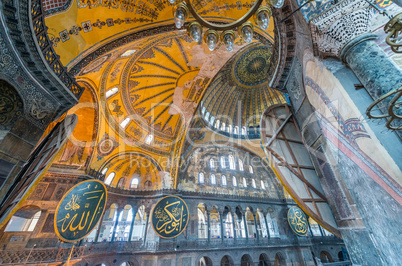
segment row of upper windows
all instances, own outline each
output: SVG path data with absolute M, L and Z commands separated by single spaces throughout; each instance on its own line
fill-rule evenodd
M 233 155 L 229 155 L 229 169 L 234 170 L 236 170 L 236 165 L 235 160 Z M 226 167 L 226 161 L 224 156 L 221 156 L 220 159 L 220 165 L 222 169 L 225 169 Z M 211 169 L 214 169 L 215 167 L 215 159 L 211 158 L 209 162 L 209 165 Z M 242 171 L 244 171 L 244 167 L 243 163 L 241 159 L 238 159 L 239 170 Z M 248 167 L 249 169 L 249 173 L 253 174 L 254 173 L 253 168 L 250 164 Z
M 205 182 L 205 176 L 203 172 L 199 172 L 198 180 L 200 184 L 204 184 Z M 215 174 L 211 174 L 210 177 L 210 184 L 212 185 L 216 185 L 216 178 Z M 226 186 L 227 186 L 227 177 L 224 175 L 222 175 L 221 178 L 221 185 Z M 237 180 L 235 176 L 233 176 L 232 179 L 232 185 L 235 187 L 239 186 L 238 185 Z M 247 182 L 246 178 L 243 177 L 242 179 L 243 187 L 246 188 L 247 188 Z M 251 179 L 251 184 L 253 188 L 257 188 L 256 185 L 255 179 Z M 264 183 L 262 179 L 260 182 L 261 186 L 261 189 L 266 189 L 266 188 Z
M 206 112 L 206 107 L 203 107 L 201 112 L 204 117 L 205 120 L 214 128 L 227 133 L 232 134 L 239 135 L 239 134 L 243 135 L 247 135 L 247 130 L 246 126 L 241 127 L 241 131 L 240 133 L 239 128 L 238 126 L 226 125 L 226 123 L 225 122 L 221 122 L 219 119 L 215 119 L 215 117 L 214 116 L 210 116 L 210 112 Z
M 111 185 L 112 182 L 116 175 L 116 173 L 114 172 L 112 172 L 105 178 L 104 183 L 107 185 Z M 138 188 L 139 184 L 139 179 L 137 178 L 132 178 L 131 182 L 130 183 L 130 189 L 134 189 Z M 107 172 L 108 168 L 105 168 L 102 172 L 102 174 L 105 174 Z M 119 188 L 119 185 L 118 186 Z

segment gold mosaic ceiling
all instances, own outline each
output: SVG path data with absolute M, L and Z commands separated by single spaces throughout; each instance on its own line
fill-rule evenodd
M 231 125 L 233 129 L 236 125 L 240 128 L 244 127 L 259 127 L 261 116 L 268 107 L 277 104 L 286 103 L 286 98 L 284 93 L 269 87 L 270 78 L 274 73 L 276 66 L 275 60 L 271 60 L 273 47 L 268 47 L 260 43 L 254 43 L 241 51 L 226 64 L 216 76 L 208 88 L 203 99 L 200 109 L 205 119 L 207 119 L 209 124 L 215 125 L 218 119 L 220 122 L 219 128 L 224 122 L 226 126 Z M 205 107 L 204 111 L 201 110 Z

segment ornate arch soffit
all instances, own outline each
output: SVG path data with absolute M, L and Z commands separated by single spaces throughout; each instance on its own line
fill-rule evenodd
M 292 67 L 293 58 L 296 52 L 296 45 L 297 37 L 296 30 L 297 26 L 295 16 L 291 16 L 282 23 L 277 23 L 287 16 L 293 11 L 292 3 L 290 0 L 286 0 L 282 8 L 280 9 L 273 9 L 273 15 L 275 19 L 276 32 L 275 32 L 279 46 L 279 56 L 277 70 L 271 87 L 281 90 L 284 90 L 288 77 Z
M 69 73 L 73 76 L 75 76 L 85 67 L 91 62 L 97 58 L 119 47 L 140 39 L 154 35 L 175 31 L 177 31 L 177 29 L 173 23 L 173 19 L 156 23 L 151 23 L 144 26 L 134 28 L 129 31 L 123 32 L 110 38 L 106 39 L 101 42 L 96 44 L 83 52 L 70 62 L 67 66 Z M 266 45 L 274 43 L 275 39 L 271 36 L 263 31 L 257 29 L 255 32 L 255 39 Z M 223 19 L 215 19 L 215 21 L 223 23 L 228 21 Z
M 163 170 L 161 166 L 158 162 L 159 161 L 155 160 L 152 156 L 142 153 L 134 152 L 123 152 L 125 153 L 120 153 L 115 155 L 112 157 L 111 157 L 106 161 L 105 161 L 99 169 L 101 169 L 98 171 L 101 171 L 110 163 L 115 159 L 118 159 L 118 157 L 132 156 L 136 156 L 144 158 L 150 161 L 154 164 L 158 171 L 162 171 Z

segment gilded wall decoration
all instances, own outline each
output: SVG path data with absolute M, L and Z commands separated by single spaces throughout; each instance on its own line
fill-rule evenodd
M 0 130 L 10 130 L 18 119 L 23 113 L 23 104 L 22 100 L 15 89 L 11 85 L 4 81 L 0 80 Z
M 99 160 L 109 155 L 113 152 L 115 148 L 119 146 L 119 143 L 113 138 L 109 137 L 109 136 L 106 132 L 100 141 L 97 147 L 97 159 Z

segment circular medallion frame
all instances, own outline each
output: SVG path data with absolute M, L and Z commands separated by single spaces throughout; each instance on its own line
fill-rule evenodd
M 62 242 L 66 242 L 73 243 L 79 241 L 89 235 L 96 227 L 100 221 L 105 209 L 107 201 L 107 189 L 103 182 L 96 179 L 91 179 L 79 183 L 75 185 L 67 191 L 60 201 L 56 209 L 54 217 L 54 229 L 56 234 Z M 90 189 L 91 185 L 86 183 L 91 183 L 95 185 L 94 188 L 96 189 L 99 184 L 100 186 L 101 190 L 94 191 L 90 191 L 90 193 L 103 192 L 104 194 L 96 205 L 94 213 L 90 222 L 90 226 L 88 228 L 85 233 L 78 234 L 77 238 L 74 233 L 72 238 L 64 233 L 59 231 L 58 223 L 64 220 L 64 221 L 61 225 L 61 231 L 63 231 L 63 226 L 64 222 L 68 219 L 67 216 L 70 217 L 68 211 L 66 215 L 64 210 L 73 210 L 74 212 L 79 209 L 82 205 L 78 204 L 80 199 L 77 194 L 73 193 L 80 193 L 85 196 L 84 190 Z M 74 216 L 78 216 L 78 212 L 72 217 L 74 218 L 69 221 L 65 231 L 66 231 L 69 226 L 71 229 L 75 219 Z M 80 229 L 81 225 L 82 219 L 84 215 L 82 213 L 81 219 L 76 227 Z M 90 198 L 92 203 L 95 199 L 96 195 L 92 194 Z M 90 206 L 87 207 L 88 202 L 84 205 L 85 209 L 89 208 Z M 89 213 L 88 211 L 87 218 L 85 224 L 88 221 Z M 60 213 L 62 217 L 65 214 L 64 218 L 59 217 Z M 96 221 L 94 222 L 93 220 L 96 216 Z M 84 228 L 87 226 L 84 224 Z M 68 206 L 69 202 L 71 204 Z M 101 207 L 101 210 L 98 208 Z M 65 201 L 67 198 L 67 202 Z
M 293 206 L 288 210 L 287 217 L 289 225 L 294 233 L 297 235 L 302 237 L 307 235 L 308 229 L 308 221 L 305 213 L 299 207 L 295 206 Z
M 157 235 L 165 239 L 171 239 L 179 236 L 186 228 L 188 224 L 189 218 L 189 212 L 188 207 L 184 200 L 178 196 L 172 195 L 168 195 L 159 200 L 155 205 L 152 211 L 151 216 L 151 223 L 154 230 Z M 169 217 L 164 217 L 163 213 L 168 206 L 174 204 L 167 201 L 170 198 L 179 200 L 177 201 L 185 207 L 186 213 L 185 212 L 186 217 L 184 223 L 184 227 L 180 220 L 175 221 L 174 216 L 177 216 L 169 212 L 168 215 Z M 162 234 L 162 229 L 166 230 L 168 227 L 167 223 L 164 221 L 166 218 L 170 218 L 172 225 L 180 221 L 179 225 L 180 225 L 178 232 L 174 234 L 166 234 Z M 158 224 L 161 220 L 165 222 L 163 225 L 159 227 Z M 184 217 L 182 211 L 181 220 Z M 175 231 L 172 229 L 172 233 Z M 167 206 L 165 204 L 170 204 Z

